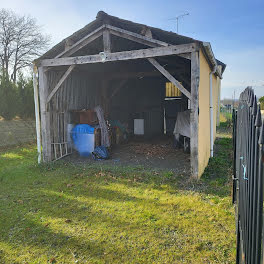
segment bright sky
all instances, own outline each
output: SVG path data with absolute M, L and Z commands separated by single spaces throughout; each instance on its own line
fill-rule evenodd
M 170 19 L 187 12 L 191 14 L 179 20 L 179 34 L 189 36 L 199 40 L 210 42 L 212 46 L 216 58 L 227 64 L 227 68 L 224 74 L 222 84 L 222 98 L 231 98 L 235 92 L 237 98 L 242 90 L 247 86 L 253 86 L 256 94 L 260 96 L 264 95 L 264 21 L 263 17 L 264 11 L 264 0 L 241 0 L 237 1 L 231 0 L 213 1 L 203 0 L 199 1 L 195 0 L 165 0 L 161 1 L 149 0 L 136 0 L 130 1 L 122 0 L 113 0 L 109 1 L 103 0 L 47 0 L 43 1 L 23 0 L 0 0 L 0 7 L 9 8 L 20 14 L 29 14 L 37 19 L 38 23 L 43 26 L 43 30 L 52 36 L 52 44 L 55 44 L 93 20 L 100 9 L 110 14 L 125 19 L 176 32 L 176 21 Z

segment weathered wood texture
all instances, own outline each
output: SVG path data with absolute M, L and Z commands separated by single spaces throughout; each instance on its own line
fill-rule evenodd
M 119 52 L 111 53 L 107 54 L 107 56 L 104 62 L 118 61 L 138 59 L 155 57 L 173 55 L 192 52 L 196 50 L 196 45 L 193 43 L 189 44 L 186 44 L 163 47 L 144 49 L 128 51 Z M 40 66 L 60 66 L 67 65 L 82 64 L 97 63 L 102 62 L 102 58 L 99 54 L 98 55 L 94 55 L 74 57 L 57 58 L 53 59 L 47 59 L 40 61 Z
M 36 129 L 37 141 L 38 160 L 38 163 L 42 162 L 41 161 L 41 132 L 40 119 L 40 115 L 39 96 L 39 92 L 37 76 L 37 67 L 33 66 L 33 80 L 34 96 L 35 114 Z
M 103 25 L 84 37 L 82 39 L 78 41 L 74 44 L 67 48 L 62 52 L 55 57 L 56 58 L 71 56 L 73 54 L 93 41 L 99 37 L 103 34 L 102 31 L 105 27 L 105 25 Z
M 71 147 L 68 142 L 69 137 L 68 132 L 68 124 L 72 124 L 71 115 L 71 111 L 84 109 L 93 108 L 100 103 L 99 92 L 99 81 L 94 79 L 88 79 L 86 74 L 73 71 L 61 85 L 61 88 L 56 92 L 47 105 L 48 113 L 50 117 L 50 143 L 51 147 L 50 154 L 50 160 L 55 160 L 71 153 Z M 50 93 L 65 73 L 62 71 L 47 71 L 48 93 Z
M 103 38 L 104 52 L 108 52 L 107 53 L 111 52 L 111 40 L 110 31 L 106 29 L 106 30 L 103 31 Z
M 148 58 L 149 62 L 157 69 L 159 70 L 161 74 L 162 74 L 171 82 L 187 97 L 190 99 L 191 97 L 191 95 L 189 91 L 184 88 L 182 84 L 178 81 L 166 70 L 154 59 L 152 58 Z
M 48 94 L 48 86 L 47 75 L 44 71 L 43 67 L 39 67 L 38 69 L 39 77 L 39 85 L 40 105 L 41 120 L 42 144 L 42 156 L 43 162 L 47 162 L 51 160 L 51 146 L 50 127 L 50 114 L 51 113 L 47 112 L 46 106 L 46 102 Z
M 159 64 L 152 58 L 156 57 L 172 55 L 179 55 L 183 54 L 184 57 L 189 58 L 188 53 L 194 52 L 198 49 L 195 43 L 171 46 L 167 43 L 153 39 L 150 31 L 146 29 L 147 36 L 145 36 L 107 25 L 103 25 L 80 40 L 67 46 L 65 50 L 53 59 L 46 59 L 39 62 L 39 70 L 41 122 L 42 131 L 43 161 L 54 160 L 67 154 L 67 144 L 64 143 L 68 141 L 67 124 L 71 123 L 70 111 L 92 108 L 103 102 L 106 112 L 109 104 L 106 83 L 99 78 L 95 78 L 90 79 L 86 73 L 72 71 L 75 65 L 131 60 L 148 58 L 151 63 L 166 77 L 180 88 L 183 93 L 189 98 L 191 97 L 190 93 L 170 74 Z M 125 38 L 152 47 L 144 49 L 111 53 L 111 39 L 110 34 Z M 101 54 L 73 57 L 68 57 L 81 49 L 103 34 L 104 50 L 107 58 L 103 61 Z M 52 66 L 66 66 L 70 66 L 66 72 L 58 71 L 52 71 Z M 192 80 L 192 90 L 194 84 Z
M 129 31 L 116 27 L 110 25 L 106 25 L 106 29 L 107 27 L 110 31 L 110 33 L 119 37 L 125 38 L 130 40 L 133 41 L 143 44 L 147 46 L 156 47 L 163 46 L 165 47 L 169 45 L 168 43 L 154 39 L 148 36 L 144 36 L 133 32 Z
M 199 52 L 197 51 L 191 53 L 191 109 L 190 122 L 191 138 L 190 142 L 191 160 L 191 167 L 192 177 L 197 178 L 198 178 L 198 165 L 199 167 L 198 160 L 198 119 L 199 97 L 199 85 L 200 71 L 199 56 Z
M 47 101 L 48 104 L 51 99 L 61 86 L 62 84 L 67 78 L 73 70 L 75 67 L 75 65 L 71 65 L 66 71 L 59 81 L 58 82 L 54 88 L 50 93 L 48 96 Z

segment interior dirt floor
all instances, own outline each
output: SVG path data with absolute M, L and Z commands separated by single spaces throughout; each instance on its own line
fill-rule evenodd
M 173 138 L 171 137 L 166 136 L 153 139 L 134 138 L 129 140 L 128 142 L 113 146 L 110 151 L 110 158 L 107 160 L 94 160 L 92 156 L 88 157 L 80 157 L 76 151 L 65 159 L 75 163 L 80 163 L 95 164 L 95 163 L 107 165 L 119 166 L 140 167 L 148 169 L 159 170 L 171 171 L 178 174 L 190 174 L 190 154 L 184 152 L 183 149 L 177 149 L 173 147 Z

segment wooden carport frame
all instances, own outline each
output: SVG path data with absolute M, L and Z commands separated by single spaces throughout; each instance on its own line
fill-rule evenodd
M 106 24 L 98 28 L 69 47 L 52 59 L 45 59 L 37 61 L 34 65 L 38 67 L 38 75 L 39 87 L 34 86 L 35 94 L 38 94 L 38 88 L 39 88 L 39 98 L 40 110 L 37 106 L 36 113 L 36 123 L 40 123 L 38 119 L 41 115 L 41 127 L 37 126 L 37 137 L 40 141 L 40 133 L 42 137 L 42 158 L 43 162 L 49 162 L 51 158 L 50 118 L 47 108 L 48 103 L 77 65 L 96 63 L 100 63 L 139 59 L 146 59 L 163 75 L 171 82 L 177 86 L 181 92 L 189 98 L 191 105 L 190 127 L 191 133 L 191 172 L 193 177 L 198 178 L 198 106 L 199 84 L 200 71 L 199 67 L 199 44 L 195 43 L 176 45 L 171 45 L 153 38 L 150 29 L 145 28 L 145 36 Z M 155 57 L 175 55 L 191 60 L 191 93 L 165 69 L 155 59 Z M 145 49 L 116 52 L 111 53 L 111 34 L 137 42 L 152 47 Z M 103 36 L 104 51 L 96 55 L 69 57 L 76 52 L 96 39 L 101 36 Z M 66 71 L 50 94 L 48 94 L 47 84 L 47 71 L 56 66 L 69 66 Z M 40 152 L 40 146 L 38 151 Z

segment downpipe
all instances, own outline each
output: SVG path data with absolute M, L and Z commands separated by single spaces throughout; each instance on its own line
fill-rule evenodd
M 213 151 L 214 145 L 214 126 L 213 109 L 213 88 L 212 81 L 213 75 L 216 71 L 217 70 L 217 66 L 214 66 L 213 70 L 211 71 L 209 76 L 210 86 L 210 157 L 213 157 L 214 153 L 214 149 Z

